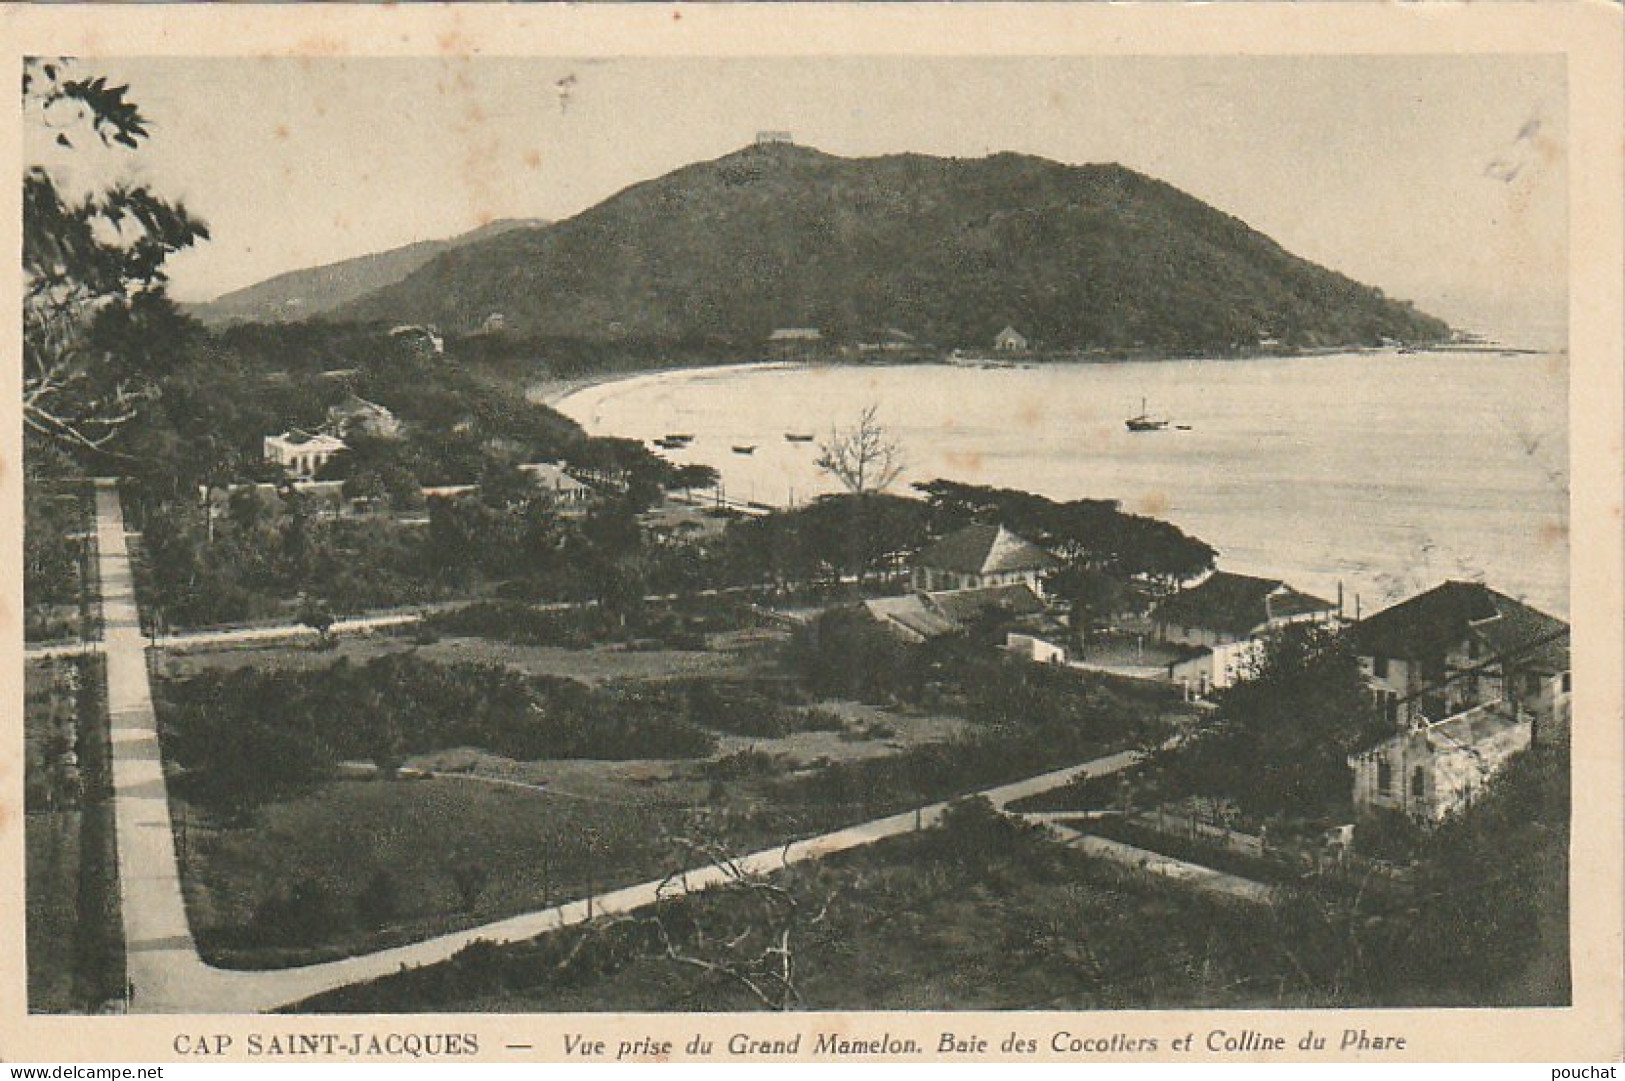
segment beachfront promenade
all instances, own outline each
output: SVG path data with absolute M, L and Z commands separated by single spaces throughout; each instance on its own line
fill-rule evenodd
M 128 960 L 130 1013 L 241 1013 L 273 1010 L 321 993 L 447 959 L 474 942 L 512 943 L 587 922 L 595 917 L 632 911 L 667 897 L 723 883 L 738 874 L 768 873 L 794 863 L 822 858 L 937 823 L 948 804 L 940 802 L 744 855 L 727 868 L 712 865 L 693 868 L 667 879 L 653 880 L 399 947 L 332 962 L 296 968 L 258 971 L 217 969 L 206 964 L 199 955 L 186 916 L 146 656 L 116 480 L 96 480 L 97 565 L 103 604 L 108 703 L 112 731 L 114 796 L 121 904 Z M 1084 777 L 1113 773 L 1133 764 L 1138 754 L 1125 751 L 979 792 L 998 808 Z

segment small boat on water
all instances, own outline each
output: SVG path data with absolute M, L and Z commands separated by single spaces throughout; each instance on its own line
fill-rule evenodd
M 1169 419 L 1151 415 L 1147 410 L 1146 401 L 1142 397 L 1142 405 L 1140 413 L 1136 416 L 1127 418 L 1125 422 L 1126 426 L 1130 432 L 1144 432 L 1165 430 L 1169 425 Z
M 754 445 L 734 445 L 732 449 L 735 454 L 748 455 L 752 454 L 757 447 Z
M 695 437 L 691 434 L 677 433 L 669 433 L 664 436 L 664 440 L 671 443 L 681 445 L 685 445 L 693 441 Z
M 813 441 L 815 435 L 808 433 L 795 433 L 787 432 L 783 435 L 786 441 L 794 443 L 805 443 Z

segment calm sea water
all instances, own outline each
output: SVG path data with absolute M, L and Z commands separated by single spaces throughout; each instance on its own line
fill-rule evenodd
M 1357 593 L 1366 612 L 1449 577 L 1477 578 L 1556 614 L 1568 614 L 1568 369 L 1564 355 L 1390 353 L 1223 361 L 1196 360 L 987 369 L 941 365 L 708 369 L 639 377 L 580 390 L 557 405 L 592 432 L 648 439 L 682 431 L 696 438 L 672 460 L 705 462 L 721 470 L 729 498 L 784 505 L 837 489 L 816 467 L 817 443 L 788 443 L 787 431 L 827 438 L 832 428 L 850 426 L 868 404 L 904 452 L 908 468 L 896 487 L 937 477 L 1030 490 L 1056 498 L 1115 497 L 1129 510 L 1168 519 L 1217 547 L 1224 569 L 1281 578 L 1331 599 L 1342 581 L 1351 611 Z M 1191 429 L 1130 434 L 1122 421 L 1139 412 L 1143 396 L 1152 412 Z

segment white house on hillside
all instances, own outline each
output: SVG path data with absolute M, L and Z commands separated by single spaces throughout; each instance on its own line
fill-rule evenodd
M 281 434 L 265 437 L 263 441 L 263 455 L 267 461 L 281 466 L 296 477 L 311 478 L 331 457 L 348 448 L 343 440 L 331 435 L 309 432 L 295 428 Z
M 593 489 L 565 471 L 561 463 L 539 462 L 520 465 L 519 469 L 531 476 L 541 488 L 551 495 L 555 503 L 563 507 L 576 507 L 584 505 L 589 501 Z

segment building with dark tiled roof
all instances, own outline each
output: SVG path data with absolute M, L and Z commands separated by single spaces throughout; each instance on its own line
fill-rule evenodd
M 1043 593 L 1043 577 L 1060 568 L 1060 562 L 1046 551 L 999 525 L 979 524 L 968 526 L 941 539 L 921 552 L 914 560 L 911 576 L 911 587 L 921 592 L 978 589 L 1003 585 L 1026 584 L 1041 597 Z
M 919 642 L 967 629 L 979 619 L 995 615 L 1008 625 L 1035 629 L 1047 617 L 1047 608 L 1035 591 L 1025 583 L 973 589 L 914 593 L 865 601 L 865 607 L 871 616 L 905 640 Z
M 1336 617 L 1336 604 L 1296 590 L 1282 581 L 1220 571 L 1216 571 L 1196 585 L 1169 596 L 1155 606 L 1151 615 L 1158 637 L 1164 641 L 1188 645 L 1216 647 L 1253 639 L 1275 628 L 1298 622 L 1326 622 Z
M 1364 673 L 1396 733 L 1348 759 L 1355 775 L 1354 798 L 1357 809 L 1395 809 L 1421 821 L 1434 822 L 1471 803 L 1508 759 L 1531 744 L 1545 726 L 1566 723 L 1570 699 L 1569 624 L 1477 582 L 1449 581 L 1364 619 L 1349 631 Z
M 1569 692 L 1569 624 L 1475 581 L 1447 581 L 1360 621 L 1349 630 L 1364 672 L 1391 720 L 1400 727 L 1436 720 L 1482 702 L 1505 698 L 1539 719 L 1552 719 L 1566 706 Z

